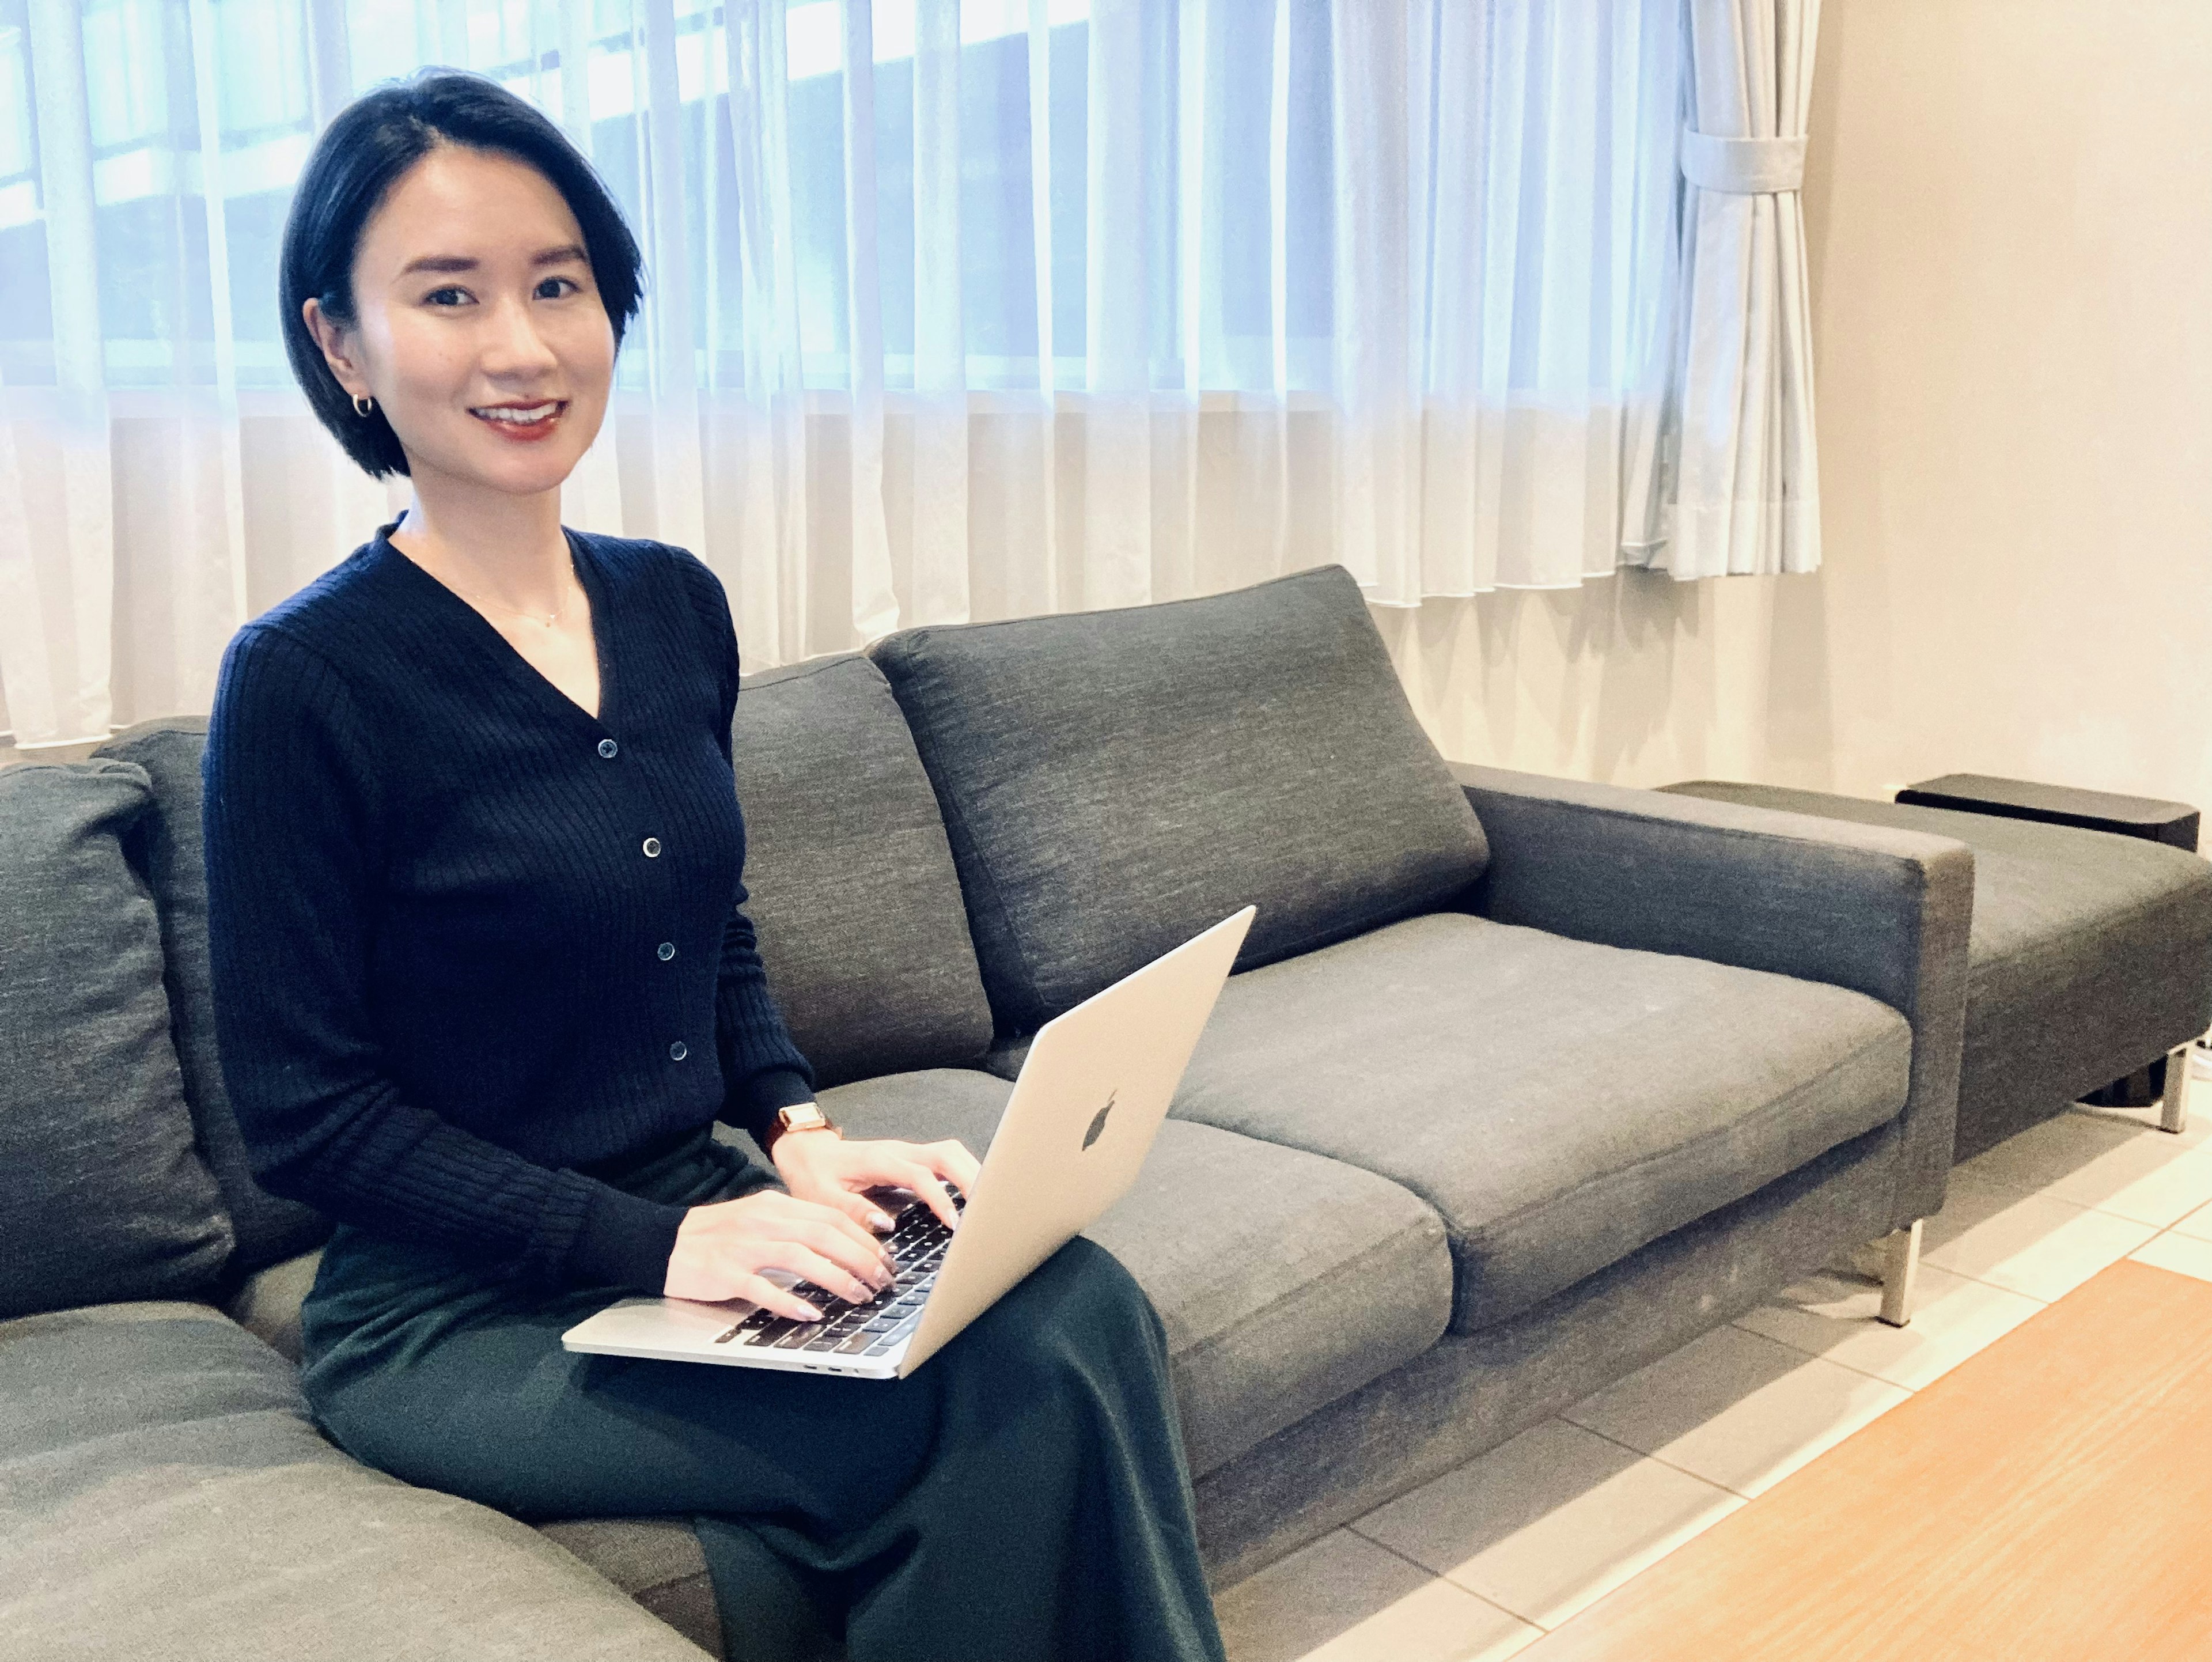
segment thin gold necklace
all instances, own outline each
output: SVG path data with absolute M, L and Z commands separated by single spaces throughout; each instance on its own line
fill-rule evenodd
M 507 603 L 490 600 L 447 579 L 441 579 L 474 605 L 488 605 L 511 616 L 535 622 L 538 621 L 541 614 L 517 608 Z M 550 629 L 557 627 L 561 617 L 565 611 L 567 594 L 563 593 L 551 612 L 543 615 L 544 624 Z
M 538 622 L 541 615 L 502 603 L 489 601 L 468 590 L 461 588 L 460 593 L 473 604 L 488 605 L 511 616 L 533 622 Z M 564 594 L 552 612 L 544 615 L 544 625 L 550 629 L 556 628 L 561 616 L 565 610 L 566 598 Z

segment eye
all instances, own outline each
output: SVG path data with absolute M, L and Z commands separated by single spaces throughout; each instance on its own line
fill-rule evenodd
M 556 299 L 564 297 L 569 293 L 581 293 L 581 286 L 571 278 L 564 276 L 551 276 L 542 280 L 534 292 L 537 299 Z
M 442 307 L 456 307 L 465 303 L 471 298 L 466 290 L 457 286 L 447 286 L 432 291 L 424 296 L 424 304 Z

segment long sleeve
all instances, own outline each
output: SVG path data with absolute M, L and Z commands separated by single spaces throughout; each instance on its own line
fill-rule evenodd
M 814 1099 L 814 1076 L 811 1065 L 793 1043 L 769 987 L 754 927 L 744 910 L 750 895 L 741 880 L 724 932 L 716 994 L 717 1045 L 726 1091 L 720 1118 L 763 1141 L 776 1110 Z M 719 579 L 696 557 L 685 557 L 681 564 L 713 658 L 721 667 L 722 709 L 718 734 L 726 761 L 733 761 L 732 730 L 740 685 L 739 649 L 725 592 Z
M 646 1202 L 570 1169 L 551 1169 L 456 1126 L 410 1100 L 388 1074 L 371 1005 L 371 969 L 386 838 L 382 799 L 392 758 L 343 678 L 319 654 L 274 627 L 248 625 L 225 654 L 203 769 L 213 990 L 224 1075 L 256 1176 L 270 1190 L 313 1204 L 335 1219 L 392 1238 L 433 1243 L 548 1282 L 611 1283 L 659 1292 L 684 1208 Z
M 778 1109 L 814 1099 L 812 1068 L 793 1044 L 769 989 L 753 928 L 742 909 L 748 896 L 742 885 L 726 928 L 716 994 L 717 1045 L 727 1090 L 720 1118 L 747 1131 L 765 1146 L 769 1123 Z

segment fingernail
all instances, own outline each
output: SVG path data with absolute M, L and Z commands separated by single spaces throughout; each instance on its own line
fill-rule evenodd
M 821 1319 L 821 1312 L 811 1306 L 802 1302 L 799 1307 L 805 1312 L 803 1319 L 809 1321 L 816 1321 Z
M 893 1221 L 889 1216 L 880 1212 L 872 1214 L 870 1221 L 874 1227 L 881 1231 L 888 1232 L 894 1227 Z

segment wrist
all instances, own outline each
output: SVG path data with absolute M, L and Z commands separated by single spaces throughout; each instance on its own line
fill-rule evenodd
M 815 1102 L 810 1101 L 780 1107 L 769 1123 L 763 1150 L 773 1157 L 785 1138 L 793 1135 L 825 1132 L 842 1140 L 842 1132 Z

